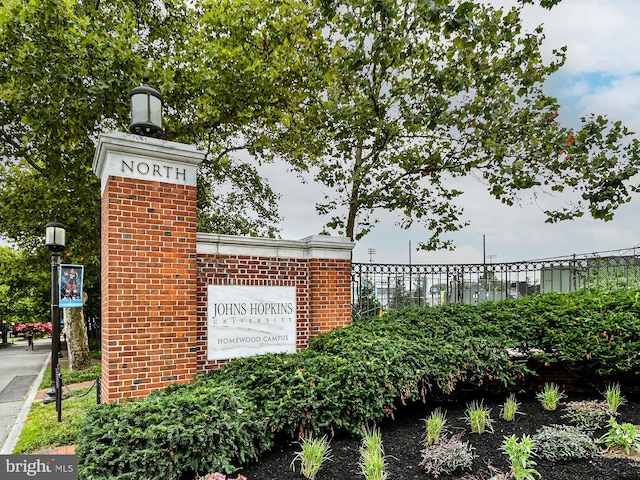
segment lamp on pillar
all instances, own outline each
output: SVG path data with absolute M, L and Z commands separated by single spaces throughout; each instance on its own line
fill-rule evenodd
M 60 349 L 60 331 L 59 308 L 59 289 L 58 282 L 59 256 L 66 246 L 65 242 L 66 228 L 64 224 L 56 221 L 45 224 L 45 246 L 49 249 L 51 256 L 51 315 L 52 337 L 51 376 L 51 385 L 43 402 L 46 404 L 56 401 L 56 374 Z
M 162 123 L 162 110 L 164 101 L 160 93 L 148 85 L 149 77 L 145 75 L 142 80 L 142 85 L 134 88 L 129 94 L 131 101 L 131 117 L 130 132 L 139 135 L 157 138 L 162 138 L 164 134 Z

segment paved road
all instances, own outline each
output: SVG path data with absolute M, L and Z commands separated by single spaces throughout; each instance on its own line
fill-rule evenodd
M 25 351 L 26 342 L 19 342 L 9 347 L 0 349 L 0 439 L 1 453 L 12 453 L 6 449 L 12 450 L 16 440 L 15 435 L 19 433 L 22 424 L 37 390 L 43 371 L 48 365 L 51 348 L 51 339 L 35 340 L 34 350 Z

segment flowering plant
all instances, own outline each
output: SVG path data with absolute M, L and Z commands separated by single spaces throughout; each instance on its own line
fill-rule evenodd
M 34 335 L 35 334 L 50 335 L 52 331 L 51 328 L 51 322 L 45 323 L 36 323 L 28 324 L 22 323 L 14 326 L 14 332 Z
M 206 480 L 227 480 L 227 479 L 226 475 L 216 472 L 212 474 L 210 473 L 202 477 Z M 243 475 L 238 475 L 237 479 L 233 479 L 229 478 L 228 480 L 247 480 L 247 477 Z

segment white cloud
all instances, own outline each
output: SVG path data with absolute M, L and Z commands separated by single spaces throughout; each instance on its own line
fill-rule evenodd
M 550 11 L 537 6 L 528 6 L 524 9 L 525 23 L 530 29 L 542 23 L 547 37 L 544 44 L 545 51 L 550 54 L 552 50 L 567 45 L 567 60 L 563 69 L 572 74 L 579 74 L 587 72 L 606 72 L 612 75 L 623 75 L 640 71 L 640 56 L 635 54 L 635 48 L 640 42 L 640 30 L 636 27 L 640 22 L 640 3 L 636 0 L 564 0 Z M 494 0 L 489 3 L 496 5 L 512 5 L 513 1 L 503 0 Z

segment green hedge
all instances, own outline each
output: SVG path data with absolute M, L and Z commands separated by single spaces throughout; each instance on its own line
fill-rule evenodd
M 517 301 L 488 303 L 478 306 L 485 323 L 496 323 L 513 337 L 514 345 L 523 350 L 540 349 L 546 362 L 561 362 L 574 371 L 583 371 L 600 376 L 640 373 L 640 290 L 592 291 L 581 291 L 568 294 L 551 294 L 523 298 Z
M 234 467 L 254 460 L 274 445 L 278 435 L 305 436 L 311 432 L 330 433 L 341 431 L 357 435 L 365 423 L 391 415 L 400 402 L 424 400 L 434 391 L 452 393 L 461 383 L 481 386 L 487 382 L 514 385 L 529 373 L 525 364 L 513 361 L 506 352 L 509 347 L 525 352 L 535 350 L 544 362 L 560 361 L 572 368 L 589 368 L 595 374 L 640 373 L 639 290 L 608 292 L 583 292 L 528 297 L 517 301 L 489 302 L 477 306 L 451 305 L 405 309 L 382 317 L 362 320 L 314 339 L 308 349 L 293 355 L 267 355 L 236 360 L 192 384 L 172 387 L 136 402 L 95 406 L 90 413 L 77 439 L 81 478 L 154 478 L 177 479 L 185 472 L 234 471 Z
M 197 382 L 192 384 L 176 387 L 149 396 L 142 400 L 118 404 L 114 403 L 97 405 L 90 410 L 77 439 L 77 454 L 81 462 L 80 479 L 138 479 L 142 478 L 177 479 L 185 472 L 234 471 L 233 465 L 243 464 L 255 458 L 265 447 L 261 445 L 262 429 L 257 408 L 242 391 L 226 383 Z

